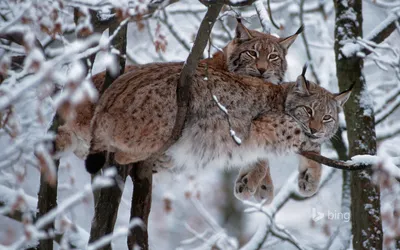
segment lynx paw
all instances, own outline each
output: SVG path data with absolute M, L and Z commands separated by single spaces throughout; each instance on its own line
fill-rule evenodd
M 319 176 L 314 175 L 312 170 L 307 168 L 304 172 L 300 173 L 299 174 L 298 181 L 299 191 L 302 195 L 307 197 L 311 196 L 317 192 L 319 184 Z
M 259 183 L 259 179 L 256 178 L 248 173 L 241 176 L 239 175 L 236 181 L 234 191 L 235 196 L 240 200 L 247 200 L 251 198 L 254 194 L 256 190 Z
M 265 200 L 265 204 L 270 204 L 272 201 L 274 197 L 274 188 L 272 183 L 264 183 L 262 182 L 257 188 L 255 193 L 254 196 L 257 201 L 260 202 Z

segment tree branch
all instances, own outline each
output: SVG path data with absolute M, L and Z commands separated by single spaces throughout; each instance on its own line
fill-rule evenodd
M 358 170 L 363 170 L 371 168 L 371 165 L 369 165 L 358 163 L 349 163 L 344 161 L 334 160 L 321 155 L 317 153 L 306 151 L 299 153 L 303 156 L 309 159 L 313 160 L 317 162 L 325 165 L 331 167 L 343 170 L 353 171 Z
M 280 30 L 280 26 L 277 25 L 273 19 L 272 12 L 270 5 L 270 0 L 267 0 L 267 5 L 269 18 L 271 22 L 276 29 Z
M 215 4 L 216 5 L 224 4 L 236 7 L 245 6 L 253 4 L 256 0 L 200 0 L 200 2 L 209 7 L 210 6 Z
M 364 39 L 366 39 L 373 42 L 378 44 L 383 42 L 386 38 L 390 36 L 390 35 L 396 28 L 396 21 L 399 22 L 400 20 L 400 13 L 398 12 L 394 12 L 389 15 L 384 21 L 373 29 Z M 367 55 L 371 53 L 371 51 L 365 48 L 361 51 Z
M 210 5 L 200 25 L 194 44 L 182 69 L 177 89 L 177 103 L 178 109 L 173 129 L 169 139 L 159 151 L 152 157 L 156 157 L 167 150 L 171 145 L 177 141 L 181 134 L 186 118 L 187 111 L 189 103 L 189 90 L 193 80 L 193 76 L 198 65 L 200 59 L 206 46 L 213 26 L 222 8 L 223 4 L 221 3 L 215 3 L 217 4 Z

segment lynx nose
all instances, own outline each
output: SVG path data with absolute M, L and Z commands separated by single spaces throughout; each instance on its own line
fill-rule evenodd
M 318 131 L 316 129 L 312 128 L 310 128 L 311 134 L 314 134 Z
M 264 68 L 258 68 L 258 70 L 262 76 L 262 74 L 267 70 Z

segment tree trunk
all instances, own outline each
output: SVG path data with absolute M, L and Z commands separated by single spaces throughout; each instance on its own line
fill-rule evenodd
M 37 218 L 39 218 L 57 206 L 57 179 L 54 185 L 49 184 L 46 179 L 46 173 L 42 173 L 40 177 L 40 187 L 38 195 L 38 211 Z M 37 249 L 44 250 L 53 250 L 53 238 L 41 240 L 40 241 Z M 50 229 L 54 229 L 54 223 L 50 223 L 50 224 L 43 228 L 46 230 Z M 58 160 L 55 163 L 58 169 L 59 162 Z
M 99 239 L 103 236 L 113 232 L 120 202 L 123 190 L 123 186 L 116 185 L 108 189 L 102 189 L 99 191 L 94 193 L 95 203 L 95 213 L 92 222 L 89 242 L 93 242 Z M 123 26 L 112 41 L 113 46 L 123 55 L 126 53 L 127 33 L 127 24 Z M 100 91 L 100 96 L 109 87 L 118 76 L 123 74 L 125 69 L 125 58 L 119 56 L 119 65 L 118 63 L 119 70 L 116 75 L 112 75 L 107 70 L 102 89 Z M 124 184 L 130 167 L 116 164 L 113 159 L 113 154 L 110 154 L 109 163 L 112 165 L 116 166 L 118 173 L 117 180 Z M 118 27 L 120 23 L 110 19 L 109 35 L 111 35 Z M 96 19 L 94 22 L 95 27 L 103 25 L 106 25 L 101 23 Z M 111 244 L 100 249 L 111 249 Z M 96 15 L 95 11 L 91 11 L 92 17 Z
M 129 172 L 129 167 L 125 166 L 120 166 L 116 165 L 117 171 L 116 181 L 122 183 L 122 185 L 115 185 L 110 188 L 100 190 L 94 194 L 95 198 L 95 213 L 92 221 L 89 242 L 93 242 L 99 239 L 105 235 L 110 234 L 113 232 L 120 202 L 123 190 L 123 185 Z M 99 249 L 99 250 L 111 249 L 111 244 Z
M 58 183 L 57 172 L 56 175 L 55 182 L 51 184 L 47 182 L 46 177 L 46 173 L 41 171 L 40 180 L 40 186 L 38 194 L 38 202 L 37 206 L 38 208 L 38 212 L 36 218 L 39 218 L 44 215 L 57 206 L 57 189 Z M 53 250 L 53 240 L 54 239 L 50 238 L 39 241 L 39 246 L 38 244 L 37 249 L 44 250 Z M 53 120 L 52 127 L 51 125 L 50 131 L 56 132 L 60 124 L 59 117 L 56 115 Z M 54 229 L 54 222 L 46 226 L 44 229 Z M 54 164 L 58 173 L 59 160 L 56 160 Z
M 337 235 L 330 245 L 331 249 L 347 249 L 350 247 L 351 235 L 351 222 L 345 220 L 340 222 L 340 224 L 337 229 Z M 351 204 L 351 172 L 343 169 L 342 174 L 342 186 L 341 209 L 341 214 L 350 214 Z M 331 140 L 331 142 L 336 151 L 338 155 L 339 160 L 348 160 L 347 149 L 342 137 L 343 129 L 339 128 L 335 135 Z
M 368 102 L 369 98 L 364 77 L 362 73 L 363 67 L 363 60 L 355 55 L 347 58 L 341 51 L 342 46 L 346 43 L 351 42 L 358 37 L 362 37 L 362 0 L 344 0 L 342 1 L 335 1 L 336 14 L 335 41 L 335 47 L 337 75 L 340 90 L 342 91 L 353 86 L 353 92 L 349 100 L 344 107 L 348 134 L 350 156 L 362 154 L 376 154 L 376 148 L 375 125 L 372 104 Z M 351 212 L 353 243 L 353 249 L 382 249 L 382 241 L 383 237 L 380 210 L 380 189 L 371 181 L 372 169 L 357 171 L 351 172 Z
M 143 224 L 147 227 L 148 223 L 148 219 L 150 212 L 151 208 L 152 188 L 152 166 L 149 161 L 145 162 L 140 162 L 132 164 L 132 167 L 130 173 L 134 187 L 132 200 L 131 205 L 131 212 L 130 219 L 136 218 L 140 218 L 143 222 Z M 148 239 L 148 228 L 143 229 L 140 227 L 135 227 L 131 229 L 131 233 L 128 237 L 128 249 L 136 249 L 135 246 L 139 246 L 141 250 L 149 250 Z

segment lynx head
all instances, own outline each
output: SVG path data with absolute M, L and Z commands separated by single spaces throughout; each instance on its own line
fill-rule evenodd
M 276 84 L 281 83 L 287 68 L 287 63 L 285 57 L 289 48 L 299 34 L 304 30 L 302 26 L 294 35 L 284 38 L 278 38 L 269 34 L 262 33 L 257 31 L 247 29 L 239 20 L 236 29 L 236 37 L 227 46 L 224 50 L 228 70 L 237 74 L 246 75 L 263 78 L 266 81 Z
M 289 87 L 290 89 L 287 96 L 285 106 L 285 112 L 296 120 L 300 125 L 307 136 L 314 142 L 321 143 L 331 138 L 336 132 L 339 126 L 338 113 L 348 99 L 351 93 L 351 87 L 350 89 L 338 94 L 333 94 L 325 89 L 312 82 L 306 80 L 305 76 L 306 66 L 303 69 L 303 73 L 297 78 L 296 83 Z

